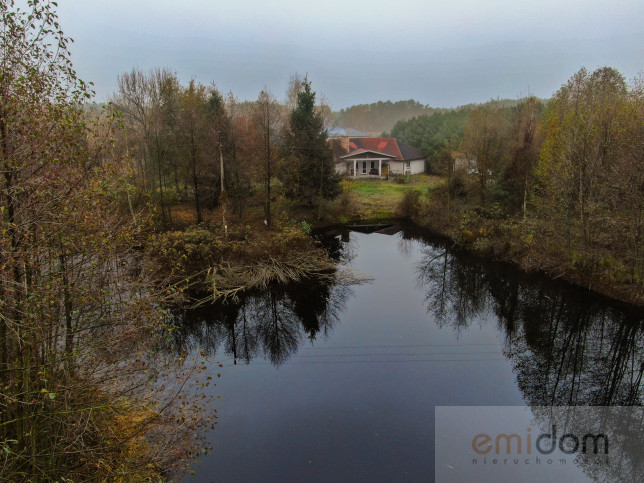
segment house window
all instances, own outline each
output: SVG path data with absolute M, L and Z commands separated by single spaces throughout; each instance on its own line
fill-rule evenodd
M 410 161 L 406 161 L 405 166 L 408 168 L 410 168 Z
M 375 161 L 371 161 L 371 166 L 370 166 L 372 169 L 375 168 Z
M 365 161 L 363 161 L 363 171 L 362 169 L 363 174 L 366 174 L 367 170 L 367 162 Z

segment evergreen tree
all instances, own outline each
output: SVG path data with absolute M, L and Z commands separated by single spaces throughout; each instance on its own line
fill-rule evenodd
M 328 143 L 328 137 L 321 114 L 315 105 L 315 93 L 311 89 L 310 82 L 305 79 L 302 91 L 298 93 L 296 106 L 291 113 L 288 128 L 284 138 L 285 142 L 286 162 L 282 170 L 282 179 L 287 187 L 287 196 L 313 206 L 316 202 L 321 214 L 323 200 L 334 198 L 341 193 L 340 177 L 335 171 L 333 153 Z

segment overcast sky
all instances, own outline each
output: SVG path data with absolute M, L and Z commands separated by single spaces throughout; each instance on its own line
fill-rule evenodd
M 604 65 L 615 67 L 629 79 L 644 71 L 644 0 L 527 0 L 408 0 L 386 1 L 320 0 L 59 0 L 59 13 L 62 29 L 75 40 L 72 59 L 81 77 L 94 82 L 98 100 L 103 100 L 115 90 L 117 75 L 134 68 L 170 67 L 185 83 L 192 78 L 207 84 L 214 81 L 222 92 L 232 91 L 240 99 L 254 99 L 266 85 L 279 99 L 284 97 L 291 73 L 308 74 L 314 90 L 324 95 L 334 109 L 381 100 L 414 99 L 431 106 L 448 107 L 497 98 L 517 98 L 529 93 L 548 98 L 582 65 L 591 70 Z

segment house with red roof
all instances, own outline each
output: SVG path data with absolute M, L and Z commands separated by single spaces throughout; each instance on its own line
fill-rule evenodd
M 399 174 L 413 174 L 425 172 L 425 164 L 426 156 L 421 151 L 393 138 L 341 137 L 330 141 L 335 157 L 335 168 L 338 173 L 351 177 L 382 177 Z

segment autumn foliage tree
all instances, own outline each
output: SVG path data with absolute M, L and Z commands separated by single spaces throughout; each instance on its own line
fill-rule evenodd
M 644 294 L 644 204 L 643 93 L 641 76 L 630 84 L 615 68 L 601 67 L 592 72 L 581 68 L 546 102 L 532 96 L 512 103 L 494 101 L 466 108 L 469 112 L 458 149 L 465 154 L 454 163 L 455 154 L 444 139 L 431 160 L 436 166 L 455 167 L 454 174 L 447 168 L 448 187 L 430 190 L 430 202 L 424 218 L 428 224 L 450 233 L 458 242 L 478 250 L 514 259 L 529 269 L 540 269 L 591 288 L 598 287 L 603 291 L 640 303 Z M 436 114 L 397 124 L 395 132 L 421 141 L 433 138 L 437 126 L 444 127 L 450 116 Z
M 572 263 L 580 270 L 590 274 L 607 271 L 623 280 L 642 281 L 642 274 L 642 175 L 643 165 L 641 137 L 642 112 L 641 86 L 636 85 L 630 90 L 623 76 L 615 69 L 604 67 L 591 72 L 581 68 L 555 95 L 548 107 L 545 118 L 546 137 L 538 165 L 539 187 L 536 198 L 542 216 L 547 216 L 566 236 L 565 246 Z
M 203 182 L 209 166 L 212 173 L 215 163 L 207 163 L 206 138 L 208 133 L 206 113 L 207 93 L 205 86 L 191 81 L 181 94 L 180 99 L 180 108 L 178 114 L 180 120 L 176 140 L 181 147 L 181 151 L 186 162 L 188 176 L 192 189 L 197 223 L 201 223 L 203 219 L 202 211 L 203 203 Z M 211 148 L 210 161 L 215 160 L 216 150 Z
M 282 108 L 268 91 L 264 90 L 259 94 L 252 117 L 254 136 L 252 140 L 256 155 L 256 165 L 260 180 L 264 186 L 264 213 L 266 222 L 269 227 L 272 222 L 272 179 L 274 175 L 278 156 L 276 145 L 281 129 Z
M 508 138 L 508 149 L 507 166 L 503 174 L 503 188 L 509 193 L 506 205 L 510 212 L 521 211 L 525 219 L 526 215 L 528 196 L 534 172 L 543 140 L 543 133 L 541 121 L 541 114 L 542 104 L 536 97 L 532 96 L 527 98 L 518 105 L 514 113 Z
M 0 202 L 0 290 L 0 479 L 4 481 L 82 480 L 88 475 L 101 478 L 149 476 L 152 461 L 139 444 L 147 424 L 163 418 L 153 396 L 144 405 L 137 392 L 155 371 L 144 374 L 146 355 L 164 326 L 159 313 L 149 299 L 150 289 L 144 285 L 133 246 L 144 227 L 144 216 L 134 216 L 127 208 L 127 184 L 121 175 L 126 168 L 110 149 L 113 115 L 103 117 L 109 125 L 95 126 L 84 112 L 83 103 L 92 96 L 88 85 L 77 78 L 69 59 L 68 40 L 59 28 L 53 2 L 30 1 L 26 12 L 18 10 L 11 1 L 0 0 L 0 164 L 2 172 L 2 198 Z
M 474 161 L 476 167 L 475 172 L 477 180 L 477 194 L 480 203 L 485 203 L 488 192 L 488 183 L 499 175 L 504 168 L 507 150 L 507 139 L 508 119 L 505 110 L 495 105 L 488 104 L 476 108 L 470 113 L 464 134 L 463 147 L 468 158 Z

